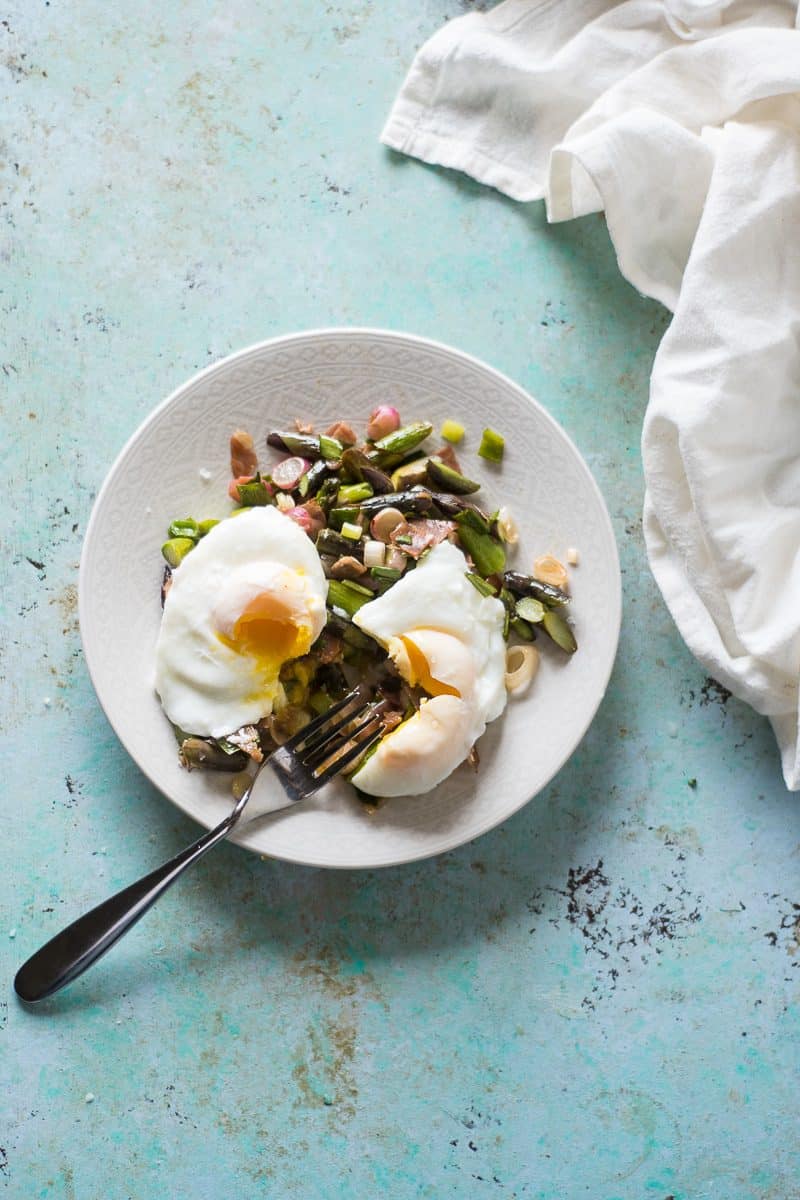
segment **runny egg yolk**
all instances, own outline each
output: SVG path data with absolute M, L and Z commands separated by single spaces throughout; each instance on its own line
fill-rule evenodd
M 219 633 L 220 640 L 231 649 L 255 659 L 266 676 L 275 677 L 284 663 L 307 653 L 311 643 L 311 629 L 306 621 L 297 622 L 298 614 L 273 592 L 261 592 L 254 596 L 241 612 L 234 625 L 231 636 Z
M 448 695 L 460 698 L 461 694 L 457 688 L 434 677 L 428 660 L 412 638 L 406 635 L 390 639 L 389 652 L 400 674 L 413 686 L 419 686 L 430 696 Z

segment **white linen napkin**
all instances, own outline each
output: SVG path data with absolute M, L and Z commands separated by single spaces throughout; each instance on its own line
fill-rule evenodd
M 551 222 L 604 210 L 621 272 L 639 291 L 664 303 L 675 315 L 655 357 L 642 441 L 646 485 L 645 534 L 651 568 L 684 639 L 710 673 L 773 722 L 788 788 L 799 789 L 798 684 L 800 677 L 800 33 L 797 3 L 736 0 L 508 0 L 486 14 L 474 13 L 447 23 L 418 53 L 381 136 L 387 146 L 430 162 L 459 169 L 521 201 L 545 198 Z

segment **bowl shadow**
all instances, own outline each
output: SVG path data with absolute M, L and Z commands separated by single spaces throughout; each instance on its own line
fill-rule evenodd
M 586 795 L 606 796 L 617 766 L 613 752 L 599 756 L 582 744 L 548 787 L 509 820 L 478 839 L 439 856 L 396 867 L 353 870 L 313 868 L 260 857 L 224 843 L 190 871 L 191 887 L 183 881 L 159 903 L 160 921 L 156 935 L 147 926 L 159 917 L 149 916 L 88 973 L 62 992 L 29 1010 L 38 1015 L 53 1015 L 104 1006 L 151 989 L 155 967 L 166 968 L 174 979 L 195 987 L 199 972 L 231 977 L 242 958 L 325 962 L 327 970 L 349 972 L 355 962 L 407 961 L 495 938 L 505 923 L 529 920 L 534 898 L 546 881 L 565 878 L 581 846 L 605 820 L 603 805 L 582 805 Z M 135 810 L 129 814 L 138 827 L 153 831 L 148 847 L 156 861 L 169 858 L 197 836 L 198 826 L 173 808 L 142 776 Z M 614 719 L 606 697 L 591 728 L 594 744 L 612 743 Z M 198 942 L 204 946 L 202 962 L 195 951 Z M 109 753 L 125 756 L 120 746 Z M 156 958 L 153 943 L 161 943 Z

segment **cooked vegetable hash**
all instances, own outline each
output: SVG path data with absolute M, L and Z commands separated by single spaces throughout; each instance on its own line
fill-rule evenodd
M 567 615 L 570 596 L 566 566 L 550 554 L 537 559 L 528 574 L 507 566 L 517 542 L 516 523 L 506 507 L 490 512 L 479 499 L 480 487 L 456 455 L 466 432 L 454 419 L 443 423 L 440 444 L 432 451 L 433 425 L 422 420 L 403 425 L 397 410 L 387 405 L 372 412 L 362 437 L 344 420 L 320 432 L 298 420 L 293 429 L 269 431 L 263 458 L 248 431 L 236 430 L 230 439 L 232 514 L 224 520 L 174 519 L 162 548 L 164 619 L 158 647 L 158 691 L 175 730 L 183 765 L 235 773 L 234 792 L 245 784 L 238 776 L 363 681 L 382 702 L 383 737 L 351 773 L 362 800 L 430 789 L 460 761 L 479 762 L 474 742 L 505 705 L 507 693 L 521 693 L 536 673 L 538 634 L 569 655 L 578 648 Z M 500 433 L 485 429 L 476 453 L 501 465 L 506 446 Z M 440 755 L 446 742 L 451 761 L 429 769 L 424 757 Z M 274 515 L 244 518 L 255 509 L 275 509 Z

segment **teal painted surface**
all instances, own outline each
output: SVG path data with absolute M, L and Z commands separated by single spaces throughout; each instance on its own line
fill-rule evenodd
M 646 567 L 639 518 L 642 494 L 638 441 L 650 363 L 668 316 L 623 284 L 599 218 L 548 229 L 540 205 L 519 207 L 460 178 L 391 156 L 376 144 L 380 125 L 417 44 L 467 5 L 451 0 L 276 4 L 273 0 L 139 5 L 14 2 L 3 33 L 1 453 L 6 483 L 2 532 L 2 957 L 0 1194 L 30 1198 L 415 1197 L 786 1200 L 799 1195 L 797 1119 L 800 833 L 797 799 L 785 792 L 767 724 L 708 682 L 681 644 Z M 144 782 L 108 729 L 85 673 L 76 624 L 77 560 L 92 500 L 118 448 L 156 403 L 194 370 L 245 344 L 283 331 L 348 322 L 394 327 L 438 338 L 485 358 L 532 390 L 575 437 L 606 495 L 619 540 L 626 586 L 623 637 L 611 688 L 588 738 L 548 791 L 501 829 L 441 859 L 378 873 L 328 873 L 268 862 L 223 846 L 90 974 L 40 1012 L 21 1011 L 9 991 L 15 966 L 66 921 L 184 845 L 196 831 Z

